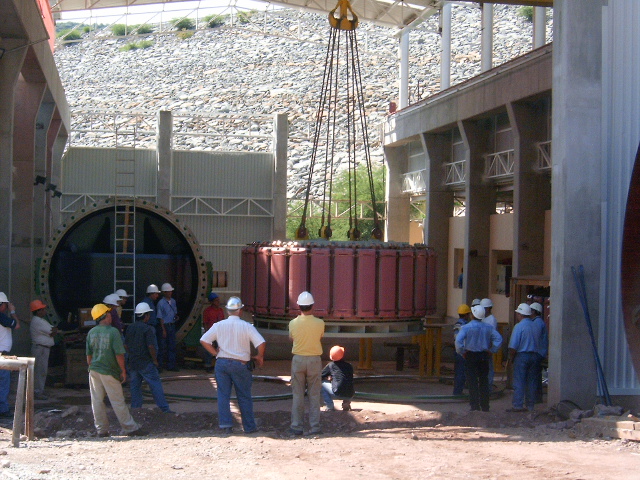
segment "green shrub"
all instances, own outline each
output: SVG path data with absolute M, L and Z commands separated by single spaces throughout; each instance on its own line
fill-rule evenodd
M 252 16 L 256 13 L 258 13 L 254 10 L 246 12 L 239 11 L 237 14 L 237 19 L 240 24 L 245 24 L 250 23 Z
M 138 42 L 135 42 L 129 43 L 120 48 L 120 52 L 121 51 L 125 52 L 138 49 L 143 49 L 151 47 L 154 43 L 151 41 L 142 41 Z
M 534 7 L 530 6 L 521 6 L 518 10 L 518 14 L 523 17 L 529 22 L 532 22 L 533 20 L 534 11 Z
M 138 25 L 137 32 L 139 34 L 145 34 L 152 33 L 153 31 L 153 27 L 147 24 L 143 24 L 139 26 Z
M 123 36 L 127 34 L 129 30 L 130 31 L 125 24 L 115 24 L 111 26 L 111 30 L 114 36 Z
M 175 29 L 179 31 L 186 30 L 194 30 L 195 28 L 195 21 L 189 18 L 177 18 L 172 20 L 171 21 L 172 26 L 173 25 Z
M 182 30 L 177 33 L 177 37 L 182 40 L 186 40 L 190 38 L 194 35 L 194 32 L 192 31 Z
M 80 40 L 82 37 L 81 32 L 75 29 L 71 30 L 72 29 L 65 29 L 57 33 L 57 38 L 59 38 L 64 41 L 73 41 Z
M 203 21 L 207 26 L 209 28 L 216 28 L 221 26 L 225 24 L 226 16 L 222 15 L 209 15 L 204 17 L 203 16 Z
M 92 29 L 92 27 L 90 26 L 84 26 L 82 30 L 84 34 L 85 33 L 89 33 Z

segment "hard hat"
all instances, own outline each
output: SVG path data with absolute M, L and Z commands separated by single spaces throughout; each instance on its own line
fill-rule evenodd
M 314 304 L 314 299 L 310 292 L 304 291 L 298 297 L 297 302 L 299 306 L 309 306 Z
M 480 304 L 481 303 L 480 299 L 476 299 L 478 298 L 474 299 L 473 300 L 471 304 L 472 307 Z
M 230 297 L 226 305 L 227 310 L 232 310 L 230 311 L 238 310 L 244 307 L 240 298 L 235 296 L 231 296 L 233 297 Z
M 128 298 L 128 296 L 127 292 L 123 289 L 119 289 L 114 292 L 114 293 L 118 295 L 119 297 L 124 298 Z
M 9 301 L 5 293 L 4 292 L 0 292 L 0 303 L 9 303 Z
M 538 312 L 538 313 L 542 313 L 543 312 L 543 308 L 541 304 L 536 302 L 535 302 L 530 305 L 531 310 L 534 310 Z
M 99 303 L 101 304 L 95 304 L 91 311 L 91 315 L 94 320 L 97 320 L 111 310 L 105 304 Z
M 531 315 L 531 308 L 528 304 L 524 303 L 521 303 L 515 311 L 521 314 L 526 316 Z
M 470 308 L 473 315 L 476 319 L 481 320 L 485 318 L 485 312 L 484 307 L 483 307 L 479 305 L 476 305 Z
M 47 307 L 47 305 L 42 302 L 42 301 L 38 299 L 33 301 L 30 304 L 30 311 L 33 312 Z
M 153 310 L 146 302 L 142 302 L 137 305 L 136 304 L 135 313 L 136 315 L 140 315 L 153 311 Z
M 212 301 L 219 297 L 218 296 L 216 293 L 212 292 L 208 294 L 208 300 L 211 301 Z
M 147 294 L 154 293 L 160 293 L 157 286 L 154 284 L 150 284 L 147 288 L 146 292 Z
M 480 304 L 482 307 L 489 308 L 493 307 L 493 305 L 492 301 L 488 298 L 483 298 L 480 302 Z
M 162 283 L 161 290 L 162 292 L 173 291 L 174 291 L 174 289 L 171 285 L 170 283 L 164 283 L 163 285 Z
M 458 308 L 457 312 L 458 312 L 459 315 L 464 315 L 470 313 L 471 311 L 470 307 L 466 304 L 461 304 Z
M 345 351 L 344 347 L 338 345 L 334 346 L 330 349 L 330 359 L 333 361 L 337 361 L 341 360 L 344 356 L 344 351 Z
M 116 294 L 110 294 L 105 297 L 104 296 L 103 302 L 104 304 L 109 305 L 117 306 L 119 301 L 120 301 L 120 297 Z

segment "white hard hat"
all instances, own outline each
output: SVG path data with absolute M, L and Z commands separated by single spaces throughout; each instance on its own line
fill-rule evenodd
M 154 293 L 160 293 L 159 289 L 158 288 L 155 284 L 150 284 L 147 288 L 146 292 L 147 294 Z
M 531 315 L 531 306 L 525 303 L 521 303 L 515 311 L 521 314 L 526 316 Z
M 146 302 L 142 302 L 137 305 L 136 304 L 135 313 L 136 315 L 140 315 L 153 311 L 153 310 Z
M 170 283 L 164 283 L 161 287 L 161 291 L 164 292 L 170 291 L 174 291 L 174 289 L 171 285 Z
M 128 296 L 127 292 L 123 289 L 119 289 L 113 292 L 122 298 L 128 298 Z
M 297 302 L 299 306 L 309 306 L 315 304 L 314 299 L 310 292 L 304 291 L 298 297 Z
M 493 307 L 493 305 L 492 301 L 488 298 L 484 298 L 480 301 L 480 305 L 483 307 L 488 308 Z
M 4 292 L 0 292 L 0 303 L 9 303 L 9 301 L 5 293 Z
M 120 298 L 117 294 L 110 294 L 103 298 L 103 303 L 108 305 L 112 305 L 114 306 L 118 305 Z
M 481 320 L 485 318 L 485 312 L 484 307 L 483 307 L 479 305 L 474 305 L 476 306 L 471 307 L 471 310 L 472 314 L 476 319 Z
M 480 299 L 476 298 L 477 299 L 473 299 L 471 305 L 472 307 L 478 305 L 480 305 L 481 302 Z
M 228 299 L 226 306 L 227 310 L 238 310 L 244 307 L 240 298 L 235 296 L 233 296 Z
M 534 310 L 540 313 L 542 313 L 543 312 L 543 308 L 541 304 L 537 302 L 535 302 L 530 305 L 531 310 Z

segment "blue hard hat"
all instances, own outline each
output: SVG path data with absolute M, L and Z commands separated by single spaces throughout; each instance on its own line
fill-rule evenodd
M 208 300 L 211 301 L 215 300 L 214 299 L 218 298 L 218 295 L 216 293 L 212 292 L 208 295 Z

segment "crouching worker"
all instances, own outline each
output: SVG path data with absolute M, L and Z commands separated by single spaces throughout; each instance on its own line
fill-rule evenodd
M 131 397 L 131 408 L 141 408 L 143 403 L 142 394 L 142 379 L 147 382 L 156 404 L 163 413 L 176 413 L 171 411 L 165 397 L 158 370 L 158 366 L 155 329 L 147 324 L 150 317 L 151 308 L 145 301 L 137 305 L 135 311 L 135 322 L 127 328 L 125 339 L 125 347 L 128 353 L 127 365 L 129 374 Z
M 124 400 L 122 385 L 126 380 L 125 362 L 124 358 L 125 350 L 120 333 L 116 328 L 111 327 L 112 318 L 109 314 L 110 310 L 105 304 L 96 304 L 91 311 L 92 318 L 99 324 L 88 332 L 86 343 L 86 354 L 89 367 L 89 382 L 92 408 L 96 430 L 99 437 L 106 437 L 110 436 L 108 419 L 104 399 L 105 395 L 107 395 L 124 434 L 131 436 L 146 435 L 145 431 L 134 421 Z
M 332 361 L 326 365 L 321 374 L 323 380 L 321 393 L 327 410 L 331 411 L 335 410 L 333 399 L 343 399 L 342 408 L 345 412 L 351 410 L 351 400 L 354 396 L 353 375 L 353 368 L 351 364 L 343 360 L 345 351 L 344 347 L 336 345 L 330 349 L 330 358 Z

